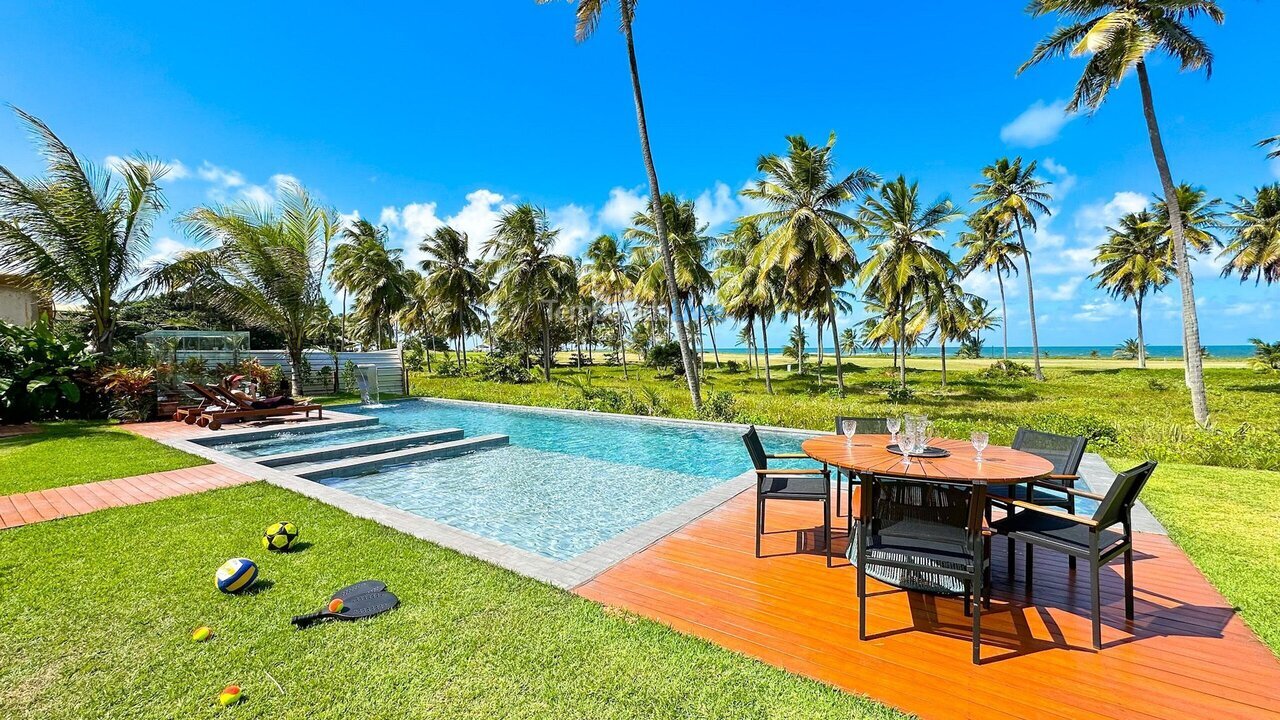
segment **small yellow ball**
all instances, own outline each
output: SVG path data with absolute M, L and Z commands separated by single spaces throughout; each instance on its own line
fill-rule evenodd
M 200 626 L 193 631 L 191 637 L 194 642 L 203 642 L 209 639 L 212 635 L 211 629 L 207 626 Z
M 219 696 L 218 700 L 219 704 L 225 707 L 236 703 L 240 701 L 242 696 L 240 688 L 234 684 L 224 689 Z

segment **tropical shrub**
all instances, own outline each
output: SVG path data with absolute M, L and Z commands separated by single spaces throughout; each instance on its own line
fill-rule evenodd
M 509 355 L 491 355 L 479 356 L 474 362 L 473 371 L 479 378 L 487 381 L 503 383 L 518 384 L 531 382 L 533 378 L 529 371 L 521 364 L 519 358 Z
M 666 402 L 657 390 L 647 385 L 640 385 L 638 398 L 633 390 L 629 394 L 629 407 L 628 412 L 638 415 L 653 416 L 667 415 L 670 411 Z
M 886 392 L 889 401 L 895 404 L 909 402 L 915 399 L 915 392 L 909 385 L 900 385 L 896 384 L 890 384 Z
M 742 365 L 736 360 L 731 359 L 726 361 L 724 369 L 724 374 L 739 374 L 742 370 Z
M 998 360 L 987 368 L 978 372 L 977 377 L 984 379 L 1009 379 L 1030 377 L 1035 374 L 1030 366 L 1010 360 Z
M 425 358 L 424 351 L 419 343 L 418 347 L 410 348 L 406 348 L 403 355 L 403 358 L 406 369 L 412 372 L 420 372 L 424 370 L 425 366 Z
M 83 341 L 74 338 L 62 339 L 55 334 L 46 318 L 42 317 L 33 327 L 27 328 L 0 321 L 0 420 L 7 422 L 21 422 L 49 417 L 61 417 L 73 414 L 85 414 L 74 407 L 81 402 L 83 385 L 88 385 L 88 373 L 94 365 L 96 356 L 88 352 Z
M 111 402 L 111 417 L 128 422 L 139 422 L 149 419 L 154 413 L 156 397 L 155 389 L 156 371 L 151 368 L 120 366 L 109 368 L 99 376 L 102 389 Z
M 586 379 L 572 378 L 559 380 L 561 385 L 572 388 L 578 392 L 577 396 L 570 399 L 567 406 L 573 409 L 600 412 L 620 413 L 628 411 L 628 402 L 621 394 L 613 390 L 592 386 L 589 374 Z
M 1265 372 L 1280 372 L 1280 342 L 1266 343 L 1259 339 L 1253 337 L 1249 342 L 1255 346 L 1254 356 L 1249 361 L 1250 366 L 1257 370 Z
M 236 368 L 236 374 L 241 374 L 258 384 L 260 388 L 274 388 L 279 386 L 283 378 L 283 371 L 279 365 L 264 366 L 257 358 L 250 358 L 240 362 Z
M 342 366 L 341 375 L 341 379 L 344 393 L 356 393 L 358 389 L 357 375 L 358 369 L 355 363 L 348 359 Z
M 647 365 L 659 369 L 666 369 L 676 375 L 684 375 L 684 368 L 679 346 L 677 342 L 668 340 L 654 343 L 646 356 Z
M 182 380 L 193 382 L 202 382 L 206 379 L 207 373 L 206 363 L 203 357 L 197 356 L 190 356 L 183 359 L 177 363 L 176 370 L 177 377 Z
M 1083 436 L 1089 441 L 1091 451 L 1113 447 L 1119 439 L 1120 433 L 1115 423 L 1090 415 L 1068 415 L 1057 413 L 1051 413 L 1034 416 L 1031 426 L 1038 430 L 1062 435 Z
M 461 366 L 452 355 L 446 354 L 440 362 L 435 367 L 436 374 L 442 377 L 461 377 L 463 373 Z M 352 364 L 353 369 L 352 376 L 354 379 L 354 364 Z M 345 377 L 345 367 L 344 369 L 344 379 Z
M 736 397 L 730 392 L 717 391 L 710 393 L 704 401 L 700 415 L 700 419 L 724 422 L 737 422 L 739 414 Z

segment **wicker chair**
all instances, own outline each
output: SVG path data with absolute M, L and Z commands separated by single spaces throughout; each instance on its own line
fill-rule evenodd
M 843 421 L 850 420 L 857 422 L 857 433 L 862 434 L 877 434 L 888 435 L 887 420 L 883 418 L 836 416 L 835 421 L 835 431 L 837 435 L 843 435 Z M 841 515 L 841 480 L 849 484 L 849 507 L 846 508 L 847 512 L 852 513 L 852 487 L 857 484 L 858 480 L 854 473 L 839 469 L 836 479 L 836 516 Z
M 1093 648 L 1101 649 L 1101 627 L 1099 574 L 1102 566 L 1123 554 L 1125 565 L 1125 616 L 1131 621 L 1134 617 L 1133 582 L 1132 572 L 1133 558 L 1131 512 L 1138 496 L 1156 468 L 1156 462 L 1147 461 L 1129 470 L 1119 473 L 1105 496 L 1067 488 L 1069 494 L 1097 500 L 1100 505 L 1092 517 L 1068 514 L 1021 500 L 1011 502 L 1020 511 L 993 522 L 992 529 L 1009 537 L 1010 541 L 1020 540 L 1026 544 L 1026 586 L 1030 590 L 1033 573 L 1033 547 L 1039 546 L 1065 553 L 1071 558 L 1082 558 L 1090 563 L 1093 634 Z M 1120 533 L 1113 530 L 1116 525 L 1120 525 Z
M 860 568 L 857 584 L 859 607 L 859 638 L 866 640 L 866 578 L 868 574 L 905 589 L 942 594 L 963 594 L 965 614 L 972 617 L 972 659 L 975 664 L 980 663 L 981 607 L 990 604 L 989 534 L 984 530 L 983 515 L 986 504 L 986 484 L 960 485 L 868 475 L 863 475 L 860 494 L 859 529 L 849 558 Z
M 832 567 L 830 499 L 830 473 L 826 467 L 818 468 L 789 468 L 769 469 L 768 462 L 772 459 L 804 459 L 809 457 L 802 453 L 790 453 L 772 454 L 766 453 L 755 427 L 751 426 L 742 437 L 755 469 L 757 479 L 756 486 L 757 518 L 755 542 L 755 554 L 757 558 L 761 557 L 761 540 L 765 527 L 765 503 L 771 499 L 821 502 L 823 510 L 823 527 L 827 567 Z

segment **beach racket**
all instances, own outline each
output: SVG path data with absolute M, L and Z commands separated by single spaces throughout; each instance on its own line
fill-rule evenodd
M 310 614 L 292 617 L 292 624 L 301 629 L 326 620 L 353 621 L 372 617 L 389 611 L 397 606 L 399 601 L 395 594 L 385 591 L 367 592 L 344 599 L 344 608 L 338 612 L 331 612 L 326 608 Z
M 358 595 L 374 592 L 385 591 L 387 587 L 385 583 L 379 580 L 366 580 L 345 587 L 332 594 L 331 599 L 340 599 L 346 601 Z

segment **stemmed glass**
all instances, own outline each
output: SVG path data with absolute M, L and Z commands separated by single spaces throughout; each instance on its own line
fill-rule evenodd
M 856 428 L 857 424 L 855 420 L 849 419 L 844 419 L 842 422 L 842 431 L 846 438 L 846 444 L 852 445 L 853 441 L 853 437 L 856 432 Z
M 976 451 L 975 462 L 983 462 L 982 451 L 988 446 L 989 440 L 989 434 L 986 432 L 976 431 L 971 434 L 971 442 Z
M 910 462 L 910 454 L 914 451 L 916 442 L 917 442 L 915 429 L 912 425 L 908 424 L 904 431 L 902 440 L 899 443 L 899 449 L 903 457 L 902 465 L 909 468 Z
M 898 433 L 901 427 L 901 419 L 896 416 L 886 418 L 886 429 L 890 432 L 891 438 L 891 443 L 895 444 L 898 443 Z

